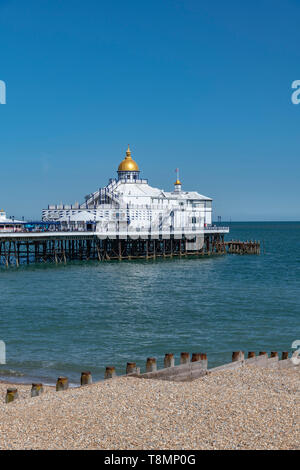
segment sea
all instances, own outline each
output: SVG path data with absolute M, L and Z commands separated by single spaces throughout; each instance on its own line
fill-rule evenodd
M 35 265 L 0 269 L 0 339 L 6 345 L 6 364 L 0 364 L 0 378 L 14 383 L 40 381 L 46 384 L 54 384 L 58 376 L 67 376 L 72 385 L 79 384 L 81 371 L 91 371 L 94 381 L 104 379 L 105 366 L 115 366 L 118 375 L 125 374 L 126 362 L 136 362 L 143 372 L 147 357 L 157 357 L 158 366 L 162 367 L 165 353 L 174 353 L 178 365 L 181 352 L 207 352 L 209 368 L 231 361 L 232 352 L 237 350 L 252 351 L 293 351 L 292 343 L 300 339 L 300 222 L 232 222 L 226 239 L 261 240 L 261 255 L 239 255 L 231 254 L 199 258 L 181 258 L 149 260 L 90 262 L 73 262 L 66 265 Z

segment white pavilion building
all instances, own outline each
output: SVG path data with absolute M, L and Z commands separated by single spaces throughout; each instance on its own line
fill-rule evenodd
M 230 229 L 212 226 L 212 199 L 193 191 L 184 191 L 178 177 L 175 182 L 173 191 L 169 192 L 150 186 L 148 180 L 140 178 L 140 171 L 136 162 L 132 158 L 129 145 L 125 157 L 119 166 L 116 179 L 110 179 L 106 186 L 86 196 L 84 203 L 72 205 L 51 205 L 42 212 L 43 221 L 55 221 L 60 222 L 63 229 L 73 231 L 93 231 L 101 239 L 135 239 L 139 238 L 166 239 L 180 239 L 184 237 L 187 241 L 189 250 L 197 250 L 202 248 L 204 240 L 204 234 L 211 233 L 226 233 Z

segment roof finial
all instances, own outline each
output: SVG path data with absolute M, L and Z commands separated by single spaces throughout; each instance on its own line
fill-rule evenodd
M 177 185 L 181 185 L 181 183 L 179 179 L 179 168 L 176 168 L 175 171 L 177 175 L 176 182 L 173 184 Z
M 126 156 L 131 156 L 131 153 L 129 144 L 128 143 L 128 148 L 126 152 Z

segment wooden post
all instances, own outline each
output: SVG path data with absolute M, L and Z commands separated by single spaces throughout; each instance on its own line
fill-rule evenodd
M 232 362 L 235 362 L 244 360 L 244 352 L 242 351 L 236 351 L 232 353 Z
M 59 377 L 57 380 L 56 387 L 56 391 L 62 391 L 67 390 L 69 386 L 68 382 L 68 378 L 64 377 Z
M 32 384 L 31 393 L 31 397 L 35 397 L 40 395 L 42 394 L 44 390 L 43 388 L 43 384 L 39 383 L 34 383 Z
M 119 238 L 118 243 L 118 258 L 120 262 L 122 259 L 122 250 L 121 241 Z
M 175 363 L 174 354 L 172 353 L 166 353 L 165 355 L 164 362 L 164 366 L 165 368 L 174 367 Z
M 203 368 L 206 369 L 207 369 L 208 365 L 208 363 L 207 354 L 205 353 L 201 353 L 200 358 L 201 363 Z
M 251 351 L 249 352 L 248 353 L 248 359 L 253 358 L 256 356 L 255 352 Z
M 282 352 L 282 360 L 284 360 L 288 359 L 289 355 L 289 353 L 287 352 Z
M 138 369 L 135 362 L 127 362 L 126 371 L 126 375 L 130 374 L 135 373 L 139 374 L 139 367 Z
M 268 357 L 268 353 L 266 352 L 259 352 L 259 356 L 264 356 Z
M 110 379 L 116 377 L 116 374 L 115 367 L 111 366 L 107 366 L 105 372 L 105 379 Z
M 29 263 L 29 244 L 27 240 L 26 245 L 26 259 L 28 265 Z
M 186 364 L 190 362 L 190 354 L 187 352 L 182 352 L 180 358 L 180 364 Z
M 16 267 L 19 267 L 19 258 L 17 253 L 16 242 L 14 242 L 15 259 L 16 263 Z
M 5 402 L 8 403 L 15 401 L 18 397 L 18 390 L 13 388 L 8 388 L 7 391 L 6 395 Z
M 81 386 L 88 385 L 92 384 L 92 377 L 91 372 L 82 372 L 81 375 Z
M 156 358 L 150 357 L 148 357 L 146 363 L 146 372 L 153 372 L 157 370 L 157 363 Z
M 192 353 L 192 357 L 191 362 L 197 362 L 201 360 L 201 353 Z

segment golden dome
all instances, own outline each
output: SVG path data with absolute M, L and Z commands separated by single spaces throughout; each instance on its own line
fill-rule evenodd
M 126 152 L 126 156 L 125 158 L 120 164 L 118 168 L 118 171 L 135 171 L 135 172 L 139 171 L 139 168 L 136 162 L 132 159 L 130 149 L 128 144 L 128 148 Z
M 181 183 L 179 179 L 178 178 L 174 184 L 177 185 L 181 185 Z

